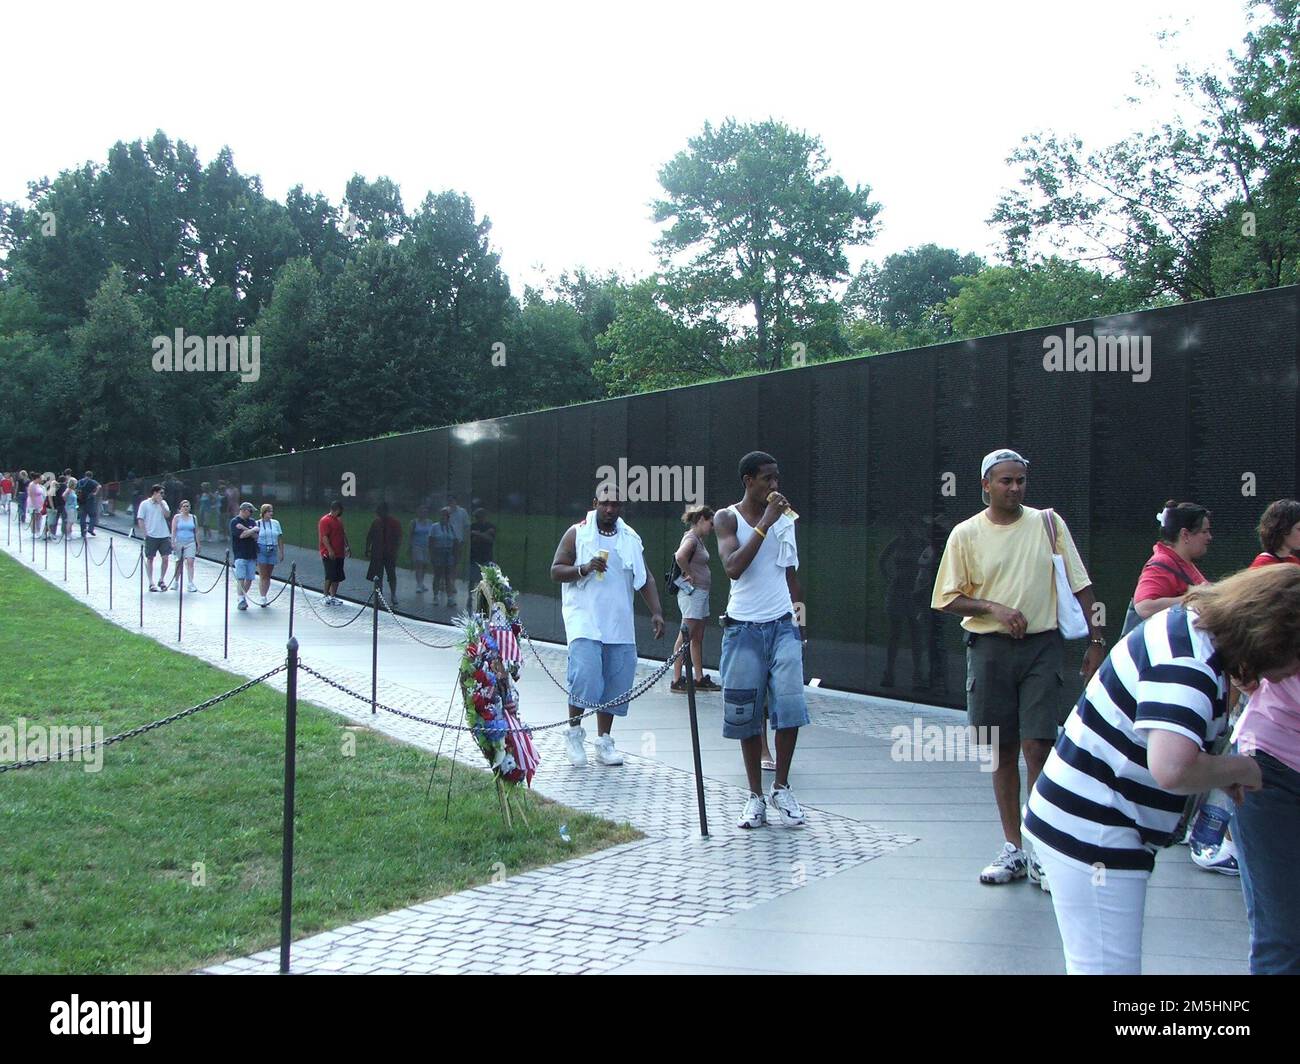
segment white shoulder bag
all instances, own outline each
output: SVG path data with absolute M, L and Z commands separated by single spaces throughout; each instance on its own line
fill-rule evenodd
M 1048 508 L 1042 514 L 1052 553 L 1053 571 L 1057 603 L 1057 618 L 1058 628 L 1065 639 L 1080 639 L 1089 635 L 1090 629 L 1081 607 L 1070 585 L 1065 566 L 1065 561 L 1056 548 L 1056 531 L 1054 511 Z

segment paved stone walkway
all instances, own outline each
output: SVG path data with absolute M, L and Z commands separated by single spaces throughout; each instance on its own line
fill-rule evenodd
M 699 838 L 685 702 L 660 683 L 614 725 L 625 765 L 573 769 L 563 753 L 563 728 L 537 733 L 542 765 L 534 785 L 543 796 L 638 828 L 647 838 L 404 909 L 294 942 L 293 969 L 312 973 L 411 972 L 1058 972 L 1064 969 L 1049 897 L 1023 883 L 1004 888 L 981 887 L 975 876 L 1001 842 L 989 780 L 977 763 L 907 763 L 890 756 L 896 729 L 963 721 L 951 710 L 808 690 L 814 725 L 802 730 L 792 783 L 810 816 L 805 829 L 741 831 L 733 823 L 747 792 L 736 746 L 721 738 L 719 696 L 700 696 L 700 726 L 710 838 Z M 1149 895 L 1144 960 L 1146 971 L 1244 973 L 1247 936 L 1237 881 L 1203 873 L 1177 847 L 1161 856 Z M 425 717 L 444 719 L 454 680 L 456 652 L 414 642 L 450 643 L 452 629 L 381 615 L 379 700 Z M 231 615 L 230 658 L 221 657 L 221 583 L 210 596 L 185 595 L 184 651 L 243 675 L 257 675 L 283 660 L 289 600 Z M 300 601 L 295 624 L 304 662 L 362 694 L 370 690 L 370 615 L 343 629 L 329 629 Z M 438 729 L 381 712 L 303 674 L 300 696 L 426 750 L 438 748 Z M 61 547 L 45 576 L 123 627 L 139 631 L 139 592 L 119 577 L 110 614 L 104 565 L 92 569 L 89 597 L 78 557 L 63 585 Z M 564 696 L 527 654 L 520 701 L 530 725 L 561 721 L 566 714 Z M 144 634 L 177 648 L 177 594 L 146 594 Z M 267 951 L 207 968 L 214 973 L 275 971 L 279 952 Z M 482 772 L 478 749 L 448 733 L 440 751 Z M 563 678 L 564 648 L 538 646 L 551 671 Z M 318 611 L 337 624 L 357 612 L 350 606 Z M 220 568 L 200 561 L 198 584 L 207 588 Z M 92 560 L 103 561 L 106 532 L 91 541 Z M 39 543 L 34 565 L 27 550 L 24 564 L 42 573 L 43 549 Z

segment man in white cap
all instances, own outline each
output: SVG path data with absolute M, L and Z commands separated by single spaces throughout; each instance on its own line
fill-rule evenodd
M 997 746 L 992 783 L 1006 842 L 996 859 L 981 872 L 981 883 L 1000 884 L 1027 877 L 1047 891 L 1048 885 L 1036 860 L 1022 849 L 1019 756 L 1023 752 L 1031 791 L 1069 711 L 1063 696 L 1064 641 L 1058 628 L 1052 549 L 1063 557 L 1069 582 L 1090 626 L 1090 643 L 1081 671 L 1087 680 L 1105 657 L 1105 641 L 1094 619 L 1092 585 L 1065 522 L 1058 514 L 1023 506 L 1029 462 L 1014 450 L 1000 449 L 986 455 L 981 464 L 982 496 L 987 508 L 955 526 L 947 541 L 932 592 L 932 608 L 960 616 L 966 633 L 968 724 L 977 729 L 978 742 Z M 1047 530 L 1050 517 L 1054 536 Z
M 579 702 L 601 705 L 625 695 L 633 685 L 637 660 L 632 591 L 639 590 L 650 612 L 655 639 L 663 637 L 664 624 L 655 580 L 649 579 L 640 536 L 621 519 L 622 502 L 610 485 L 602 483 L 586 519 L 566 530 L 554 556 L 550 578 L 562 584 L 562 610 L 568 644 L 567 686 Z M 624 759 L 615 747 L 611 732 L 614 717 L 628 714 L 627 702 L 596 713 L 597 737 L 595 745 L 597 761 L 606 766 L 622 765 Z M 567 732 L 567 750 L 572 765 L 580 766 L 587 764 L 580 719 L 589 706 L 569 704 L 571 725 Z

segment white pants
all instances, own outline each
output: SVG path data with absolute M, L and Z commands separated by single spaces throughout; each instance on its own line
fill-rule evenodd
M 1065 955 L 1067 973 L 1071 975 L 1098 975 L 1141 974 L 1141 953 L 1145 897 L 1149 875 L 1108 875 L 1103 867 L 1084 870 L 1066 862 L 1057 852 L 1039 843 L 1034 846 L 1034 852 L 1048 877 L 1051 896 Z

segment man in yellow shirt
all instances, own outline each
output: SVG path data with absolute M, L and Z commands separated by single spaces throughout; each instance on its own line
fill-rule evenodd
M 1064 642 L 1057 626 L 1057 603 L 1047 513 L 1023 505 L 1029 463 L 1015 451 L 1003 449 L 986 454 L 981 466 L 981 482 L 986 509 L 957 525 L 947 540 L 932 594 L 932 608 L 960 616 L 966 633 L 968 724 L 976 728 L 980 742 L 998 746 L 992 784 L 1006 841 L 996 860 L 981 872 L 981 883 L 998 884 L 1025 877 L 1049 889 L 1036 861 L 1021 849 L 1019 753 L 1024 754 L 1031 791 L 1069 711 L 1062 698 Z M 1105 657 L 1105 641 L 1094 620 L 1092 585 L 1063 518 L 1054 514 L 1055 550 L 1063 556 L 1070 585 L 1090 625 L 1090 645 L 1081 671 L 1087 680 Z

